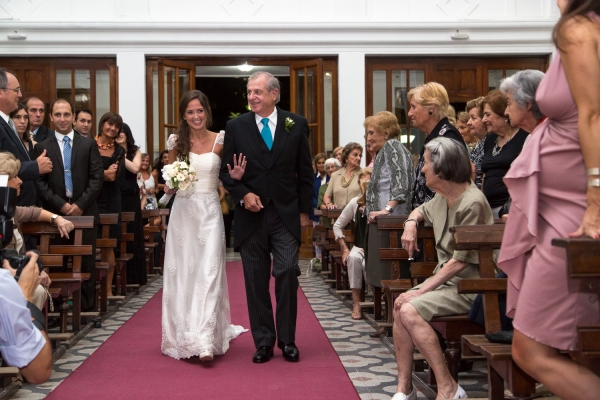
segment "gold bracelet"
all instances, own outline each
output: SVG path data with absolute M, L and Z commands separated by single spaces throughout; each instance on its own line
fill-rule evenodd
M 596 178 L 597 179 L 588 179 L 588 183 L 587 186 L 590 187 L 600 187 L 600 179 Z
M 600 175 L 600 168 L 596 168 L 591 168 L 587 170 L 587 176 L 595 176 Z

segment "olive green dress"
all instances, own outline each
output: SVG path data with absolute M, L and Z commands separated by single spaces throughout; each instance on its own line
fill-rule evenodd
M 433 226 L 435 238 L 438 261 L 434 274 L 442 268 L 451 258 L 469 264 L 455 276 L 436 289 L 413 299 L 409 301 L 426 321 L 430 321 L 434 316 L 439 316 L 468 313 L 477 294 L 459 294 L 456 289 L 457 282 L 462 278 L 479 278 L 478 265 L 479 259 L 477 250 L 454 250 L 454 236 L 448 229 L 453 226 L 486 224 L 490 225 L 494 223 L 492 211 L 483 193 L 471 182 L 470 187 L 464 191 L 454 204 L 449 209 L 446 199 L 437 193 L 432 200 L 420 206 L 418 210 L 424 216 L 425 226 Z M 418 288 L 423 284 L 415 286 L 412 291 Z

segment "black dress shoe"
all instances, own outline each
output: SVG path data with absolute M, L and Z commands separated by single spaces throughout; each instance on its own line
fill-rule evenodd
M 512 344 L 513 336 L 514 331 L 497 331 L 499 332 L 485 334 L 485 336 L 490 342 L 495 343 L 508 344 Z
M 272 356 L 273 358 L 273 347 L 267 346 L 263 346 L 258 348 L 253 357 L 252 361 L 255 363 L 264 363 L 269 361 Z
M 287 344 L 282 343 L 284 342 L 278 341 L 278 347 L 283 350 L 282 351 L 284 359 L 291 362 L 295 362 L 299 361 L 299 351 L 294 342 Z

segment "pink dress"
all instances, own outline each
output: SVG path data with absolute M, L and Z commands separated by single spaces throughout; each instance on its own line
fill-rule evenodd
M 597 293 L 584 291 L 585 281 L 568 278 L 565 249 L 551 246 L 552 238 L 564 238 L 579 228 L 587 206 L 586 195 L 586 173 L 578 136 L 578 112 L 569 88 L 559 53 L 536 92 L 536 101 L 547 119 L 534 130 L 529 141 L 504 178 L 512 199 L 512 203 L 499 258 L 499 267 L 508 274 L 507 315 L 514 318 L 514 327 L 536 341 L 560 350 L 576 350 L 578 345 L 577 325 L 600 323 L 600 318 Z

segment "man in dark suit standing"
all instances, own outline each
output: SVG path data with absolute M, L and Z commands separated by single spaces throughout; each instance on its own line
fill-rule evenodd
M 23 103 L 27 108 L 30 122 L 30 130 L 33 135 L 33 139 L 37 142 L 43 141 L 54 134 L 54 131 L 42 125 L 45 117 L 45 106 L 43 101 L 36 97 L 30 97 L 25 99 Z
M 301 240 L 301 229 L 311 224 L 308 216 L 312 207 L 313 173 L 308 138 L 308 124 L 304 117 L 276 108 L 280 95 L 279 81 L 270 73 L 258 72 L 249 77 L 247 86 L 248 102 L 252 111 L 227 122 L 220 178 L 236 204 L 235 217 L 235 247 L 240 249 L 243 264 L 251 330 L 257 350 L 252 359 L 256 363 L 267 362 L 272 357 L 275 340 L 282 350 L 284 358 L 289 361 L 299 361 L 299 352 L 295 342 L 298 278 L 300 271 L 298 264 L 298 252 Z M 242 153 L 248 158 L 245 173 L 241 181 L 232 180 L 228 172 L 228 163 L 233 164 L 233 155 Z M 276 327 L 274 321 L 269 288 L 270 274 L 275 277 L 276 313 Z M 271 271 L 271 253 L 273 257 L 273 266 Z
M 99 216 L 96 200 L 101 190 L 104 179 L 104 170 L 100 154 L 95 140 L 74 133 L 73 128 L 74 111 L 72 106 L 67 100 L 59 99 L 52 104 L 50 116 L 56 129 L 56 133 L 34 147 L 36 153 L 47 152 L 55 167 L 50 173 L 41 175 L 37 182 L 38 197 L 46 210 L 65 216 L 94 216 L 97 221 Z M 97 231 L 95 227 L 84 232 L 83 243 L 92 245 L 94 255 L 82 257 L 82 272 L 91 273 L 92 278 L 82 284 L 82 310 L 89 310 L 94 305 L 94 286 L 95 246 Z
M 36 160 L 32 160 L 20 137 L 17 133 L 13 121 L 9 118 L 9 114 L 18 108 L 18 102 L 22 95 L 20 89 L 19 81 L 15 76 L 4 69 L 0 69 L 0 150 L 7 151 L 11 153 L 20 160 L 21 164 L 18 177 L 23 181 L 21 188 L 21 194 L 18 200 L 18 206 L 31 206 L 36 205 L 36 193 L 35 180 L 42 174 L 52 171 L 52 162 L 43 152 Z M 27 249 L 32 248 L 28 244 Z

